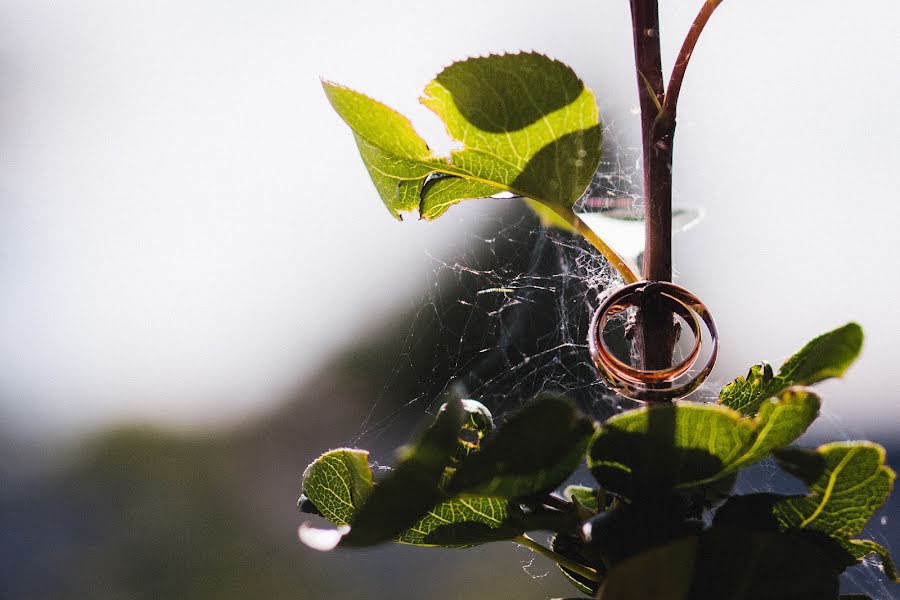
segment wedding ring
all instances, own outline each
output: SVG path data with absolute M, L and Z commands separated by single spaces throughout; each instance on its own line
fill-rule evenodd
M 601 376 L 617 392 L 632 399 L 644 401 L 656 401 L 677 399 L 688 395 L 703 383 L 713 368 L 718 352 L 718 335 L 714 321 L 707 307 L 691 292 L 673 283 L 640 281 L 626 286 L 610 294 L 593 315 L 588 337 L 588 344 L 591 357 Z M 615 357 L 609 348 L 604 336 L 604 330 L 610 318 L 632 307 L 639 308 L 647 302 L 649 294 L 657 296 L 659 300 L 690 327 L 694 336 L 694 344 L 690 352 L 679 362 L 665 369 L 639 369 Z M 698 317 L 702 320 L 710 336 L 711 351 L 707 361 L 699 371 L 689 374 L 700 354 L 703 343 Z

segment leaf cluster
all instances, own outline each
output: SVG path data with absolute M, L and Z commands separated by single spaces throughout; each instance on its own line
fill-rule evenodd
M 898 580 L 889 552 L 874 541 L 856 538 L 888 496 L 895 480 L 880 446 L 867 442 L 840 442 L 809 449 L 793 447 L 818 415 L 822 400 L 809 386 L 828 378 L 842 376 L 859 354 L 863 336 L 859 326 L 851 323 L 812 340 L 777 370 L 762 362 L 723 388 L 716 404 L 685 402 L 646 406 L 594 424 L 563 397 L 544 394 L 495 428 L 490 412 L 475 400 L 449 400 L 418 439 L 401 449 L 391 470 L 376 479 L 365 450 L 339 449 L 324 453 L 305 470 L 300 509 L 320 514 L 336 528 L 301 525 L 300 540 L 320 550 L 395 542 L 425 546 L 466 547 L 505 539 L 520 543 L 554 560 L 579 591 L 604 600 L 663 598 L 668 600 L 785 599 L 838 599 L 838 574 L 871 553 L 878 556 L 888 579 Z M 461 200 L 508 194 L 524 197 L 545 224 L 580 231 L 629 282 L 637 279 L 616 254 L 579 220 L 572 209 L 592 179 L 600 159 L 601 126 L 593 95 L 569 67 L 535 52 L 474 58 L 450 65 L 425 87 L 422 103 L 442 120 L 457 147 L 446 156 L 435 156 L 407 118 L 374 99 L 332 82 L 322 82 L 330 103 L 352 131 L 364 163 L 387 210 L 396 218 L 411 211 L 430 221 Z M 736 496 L 731 491 L 740 470 L 770 457 L 809 488 L 805 495 L 755 494 Z M 556 490 L 585 462 L 596 483 Z M 554 534 L 548 549 L 526 535 L 536 530 Z
M 338 528 L 301 525 L 301 541 L 320 550 L 394 542 L 424 546 L 464 547 L 509 539 L 552 557 L 578 590 L 604 600 L 656 597 L 674 600 L 807 598 L 837 599 L 839 574 L 871 553 L 880 558 L 886 577 L 897 582 L 898 574 L 887 550 L 872 540 L 856 539 L 874 513 L 888 498 L 895 475 L 885 464 L 884 449 L 870 442 L 836 442 L 809 449 L 792 446 L 819 414 L 820 398 L 807 384 L 843 374 L 859 353 L 863 336 L 859 327 L 851 323 L 817 338 L 785 362 L 777 374 L 765 379 L 763 366 L 724 387 L 717 403 L 684 402 L 647 406 L 622 413 L 599 425 L 581 415 L 565 397 L 544 394 L 496 427 L 487 408 L 472 400 L 451 400 L 444 405 L 432 423 L 415 441 L 400 449 L 394 467 L 375 479 L 365 450 L 339 449 L 326 452 L 305 469 L 301 505 L 325 518 Z M 739 470 L 770 457 L 809 488 L 805 495 L 753 494 L 736 496 L 730 492 Z M 569 485 L 560 496 L 555 492 L 583 462 L 596 480 L 593 486 Z M 551 548 L 543 548 L 525 534 L 536 530 L 553 532 Z

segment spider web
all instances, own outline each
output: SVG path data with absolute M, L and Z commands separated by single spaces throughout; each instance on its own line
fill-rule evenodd
M 503 210 L 478 214 L 479 231 L 467 233 L 455 258 L 447 259 L 430 255 L 433 266 L 427 280 L 428 294 L 418 302 L 403 347 L 380 395 L 361 427 L 356 442 L 380 437 L 408 412 L 411 418 L 433 411 L 446 399 L 446 394 L 479 400 L 501 419 L 541 392 L 562 393 L 575 400 L 582 410 L 601 420 L 635 404 L 611 392 L 599 379 L 588 355 L 587 336 L 589 322 L 604 293 L 612 286 L 622 285 L 621 278 L 603 257 L 580 236 L 541 227 L 537 217 L 516 198 L 480 201 L 491 208 L 502 205 Z M 639 149 L 626 147 L 606 131 L 604 160 L 575 210 L 601 209 L 608 203 L 639 207 L 640 170 L 634 156 Z M 379 417 L 383 408 L 410 377 L 417 391 L 398 407 Z
M 415 309 L 394 365 L 352 444 L 380 448 L 385 454 L 422 422 L 424 413 L 434 414 L 449 395 L 482 401 L 499 421 L 542 392 L 562 393 L 574 400 L 581 410 L 600 421 L 637 404 L 614 393 L 601 382 L 589 357 L 586 339 L 590 320 L 606 291 L 623 283 L 613 268 L 582 237 L 542 227 L 535 215 L 516 199 L 490 201 L 505 205 L 503 210 L 478 214 L 478 230 L 466 234 L 454 260 L 430 255 L 433 266 L 427 278 L 427 293 L 414 304 Z M 640 148 L 626 145 L 608 130 L 604 132 L 604 158 L 588 190 L 576 206 L 576 212 L 610 209 L 642 209 Z M 761 492 L 803 493 L 805 489 L 769 460 L 742 471 L 734 494 Z M 867 558 L 862 565 L 848 569 L 842 577 L 842 592 L 863 592 L 875 600 L 894 599 L 877 558 Z M 715 399 L 719 387 L 708 384 L 695 393 L 694 400 Z M 873 525 L 863 534 L 889 547 L 884 535 Z M 523 560 L 523 568 L 534 577 L 528 566 L 532 556 Z M 582 483 L 590 484 L 590 475 L 581 472 Z M 840 431 L 840 439 L 850 439 L 848 432 Z

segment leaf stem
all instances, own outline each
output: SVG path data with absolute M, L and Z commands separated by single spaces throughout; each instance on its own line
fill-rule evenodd
M 571 208 L 548 204 L 547 206 L 553 210 L 558 216 L 571 226 L 599 251 L 616 270 L 627 284 L 635 283 L 640 279 L 623 259 L 609 246 L 589 227 L 584 222 Z
M 601 576 L 596 570 L 559 554 L 546 547 L 524 534 L 513 539 L 512 541 L 526 547 L 539 554 L 574 572 L 589 580 L 597 582 L 601 581 Z

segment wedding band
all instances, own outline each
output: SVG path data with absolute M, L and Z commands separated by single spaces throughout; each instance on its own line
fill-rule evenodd
M 703 383 L 713 368 L 718 352 L 718 335 L 712 315 L 704 304 L 691 292 L 673 283 L 640 281 L 626 286 L 609 295 L 593 315 L 588 337 L 588 344 L 591 357 L 600 374 L 613 389 L 626 397 L 643 401 L 653 401 L 677 399 L 688 395 Z M 603 335 L 604 330 L 609 318 L 631 307 L 638 307 L 645 302 L 647 294 L 658 295 L 676 315 L 682 318 L 691 328 L 695 338 L 693 347 L 685 358 L 673 366 L 663 369 L 651 370 L 639 369 L 620 360 L 612 354 Z M 676 381 L 688 373 L 698 358 L 702 347 L 702 336 L 698 319 L 702 320 L 710 336 L 711 352 L 703 367 L 683 381 Z

